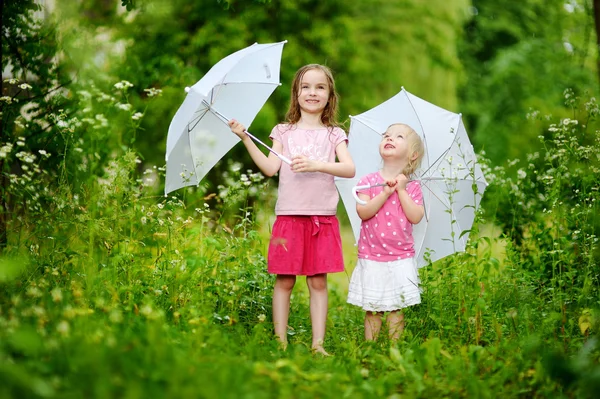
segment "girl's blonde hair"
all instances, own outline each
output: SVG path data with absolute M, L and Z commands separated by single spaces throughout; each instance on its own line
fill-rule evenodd
M 338 105 L 339 97 L 335 88 L 335 82 L 331 70 L 326 66 L 318 64 L 309 64 L 300 68 L 296 73 L 293 80 L 291 90 L 291 98 L 289 108 L 285 117 L 288 124 L 292 125 L 299 122 L 301 115 L 298 97 L 303 76 L 308 70 L 319 70 L 323 72 L 327 80 L 329 88 L 329 96 L 328 101 L 321 115 L 321 121 L 324 126 L 331 127 L 335 127 L 339 126 L 337 121 L 338 115 Z
M 425 149 L 424 144 L 421 138 L 415 130 L 410 126 L 406 124 L 402 123 L 394 123 L 388 127 L 388 129 L 393 126 L 397 126 L 404 127 L 408 133 L 405 139 L 408 143 L 409 151 L 409 159 L 408 164 L 402 172 L 407 177 L 412 175 L 420 165 L 423 158 Z

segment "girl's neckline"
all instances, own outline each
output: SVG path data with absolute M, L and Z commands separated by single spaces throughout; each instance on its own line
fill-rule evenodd
M 320 130 L 328 129 L 330 128 L 326 126 L 314 127 L 309 127 L 311 128 L 305 127 L 301 127 L 296 124 L 292 125 L 291 126 L 291 127 L 296 129 L 309 131 Z

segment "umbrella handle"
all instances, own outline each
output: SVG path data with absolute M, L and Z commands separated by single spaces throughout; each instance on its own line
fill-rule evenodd
M 370 189 L 368 188 L 383 186 L 387 185 L 387 183 L 378 183 L 380 184 L 370 185 L 368 184 L 364 185 L 356 186 L 352 188 L 352 194 L 356 202 L 361 205 L 364 205 L 368 202 L 363 200 L 358 197 L 357 192 L 359 190 Z
M 367 185 L 356 186 L 352 188 L 352 194 L 356 202 L 361 205 L 364 205 L 368 202 L 363 200 L 358 197 L 357 192 L 358 190 L 362 190 L 370 188 L 371 186 L 367 184 Z
M 278 153 L 259 139 L 246 130 L 243 132 L 246 133 L 249 137 L 263 146 L 280 159 L 289 165 L 291 165 L 292 161 L 288 158 L 283 155 Z

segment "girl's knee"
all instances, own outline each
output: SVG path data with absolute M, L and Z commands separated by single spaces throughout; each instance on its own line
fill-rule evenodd
M 296 280 L 296 276 L 292 275 L 277 275 L 275 284 L 275 288 L 278 289 L 290 290 L 294 287 Z
M 318 275 L 312 276 L 307 276 L 307 284 L 310 290 L 313 291 L 313 290 L 318 291 L 326 291 L 327 289 L 327 278 L 326 274 L 322 274 Z

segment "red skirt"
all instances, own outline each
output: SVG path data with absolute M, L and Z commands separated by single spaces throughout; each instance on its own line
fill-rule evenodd
M 341 239 L 338 220 L 336 216 L 277 216 L 274 224 L 268 252 L 268 272 L 273 274 L 296 275 L 305 275 L 309 276 L 326 273 L 341 272 L 344 268 Z

